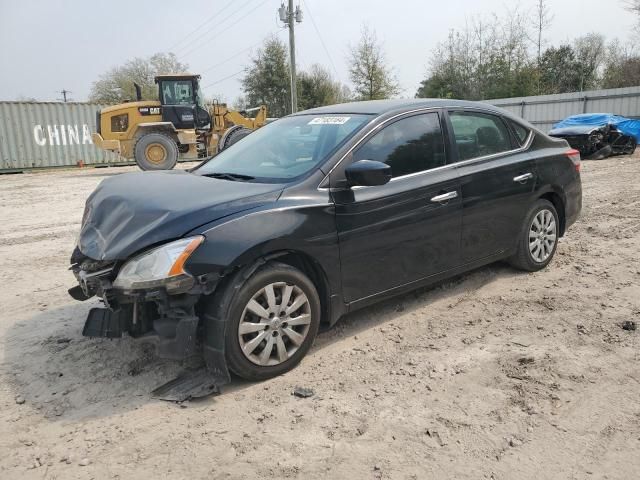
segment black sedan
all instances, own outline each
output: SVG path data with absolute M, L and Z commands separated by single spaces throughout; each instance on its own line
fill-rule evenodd
M 332 326 L 343 314 L 372 303 L 502 259 L 527 272 L 542 269 L 552 260 L 560 239 L 581 211 L 580 155 L 563 140 L 552 138 L 501 109 L 478 103 L 448 100 L 393 100 L 341 104 L 297 113 L 271 123 L 193 170 L 128 173 L 105 179 L 87 200 L 79 240 L 70 262 L 80 284 L 69 291 L 79 301 L 98 295 L 106 308 L 93 308 L 84 327 L 84 335 L 117 337 L 125 333 L 157 342 L 159 356 L 177 359 L 197 353 L 202 343 L 205 362 L 220 384 L 229 381 L 229 371 L 250 380 L 266 379 L 290 370 L 309 350 L 322 322 Z

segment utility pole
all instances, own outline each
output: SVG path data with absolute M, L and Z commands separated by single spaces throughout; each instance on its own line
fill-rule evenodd
M 292 113 L 297 112 L 297 81 L 295 55 L 295 35 L 294 24 L 302 22 L 302 11 L 299 5 L 294 9 L 293 4 L 293 0 L 288 0 L 288 7 L 285 7 L 284 3 L 282 3 L 278 11 L 280 20 L 289 27 L 290 64 L 291 84 L 290 90 L 291 92 L 291 105 Z
M 66 102 L 71 100 L 72 99 L 68 99 L 67 95 L 73 92 L 64 89 L 59 92 L 60 93 L 61 93 L 63 97 L 62 100 L 64 103 L 68 103 Z

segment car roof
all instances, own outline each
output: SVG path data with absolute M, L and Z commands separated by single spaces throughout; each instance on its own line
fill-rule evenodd
M 294 115 L 319 114 L 342 114 L 346 113 L 379 115 L 418 108 L 442 108 L 449 107 L 470 108 L 472 107 L 484 109 L 504 115 L 507 112 L 492 105 L 480 102 L 446 99 L 392 99 L 390 100 L 377 100 L 354 102 L 325 106 L 299 112 Z

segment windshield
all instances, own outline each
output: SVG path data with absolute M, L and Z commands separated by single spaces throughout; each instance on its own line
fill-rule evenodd
M 163 80 L 161 89 L 162 95 L 162 105 L 188 105 L 193 104 L 192 80 Z
M 319 165 L 334 151 L 359 130 L 371 117 L 367 115 L 343 114 L 345 115 L 305 115 L 286 117 L 275 121 L 249 135 L 241 141 L 217 155 L 197 169 L 198 174 L 245 181 L 268 182 L 286 182 L 306 174 Z

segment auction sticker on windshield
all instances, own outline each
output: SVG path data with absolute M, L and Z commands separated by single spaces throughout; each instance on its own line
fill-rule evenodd
M 308 124 L 311 125 L 341 125 L 346 123 L 351 117 L 339 116 L 327 116 L 325 117 L 318 117 L 311 120 Z

